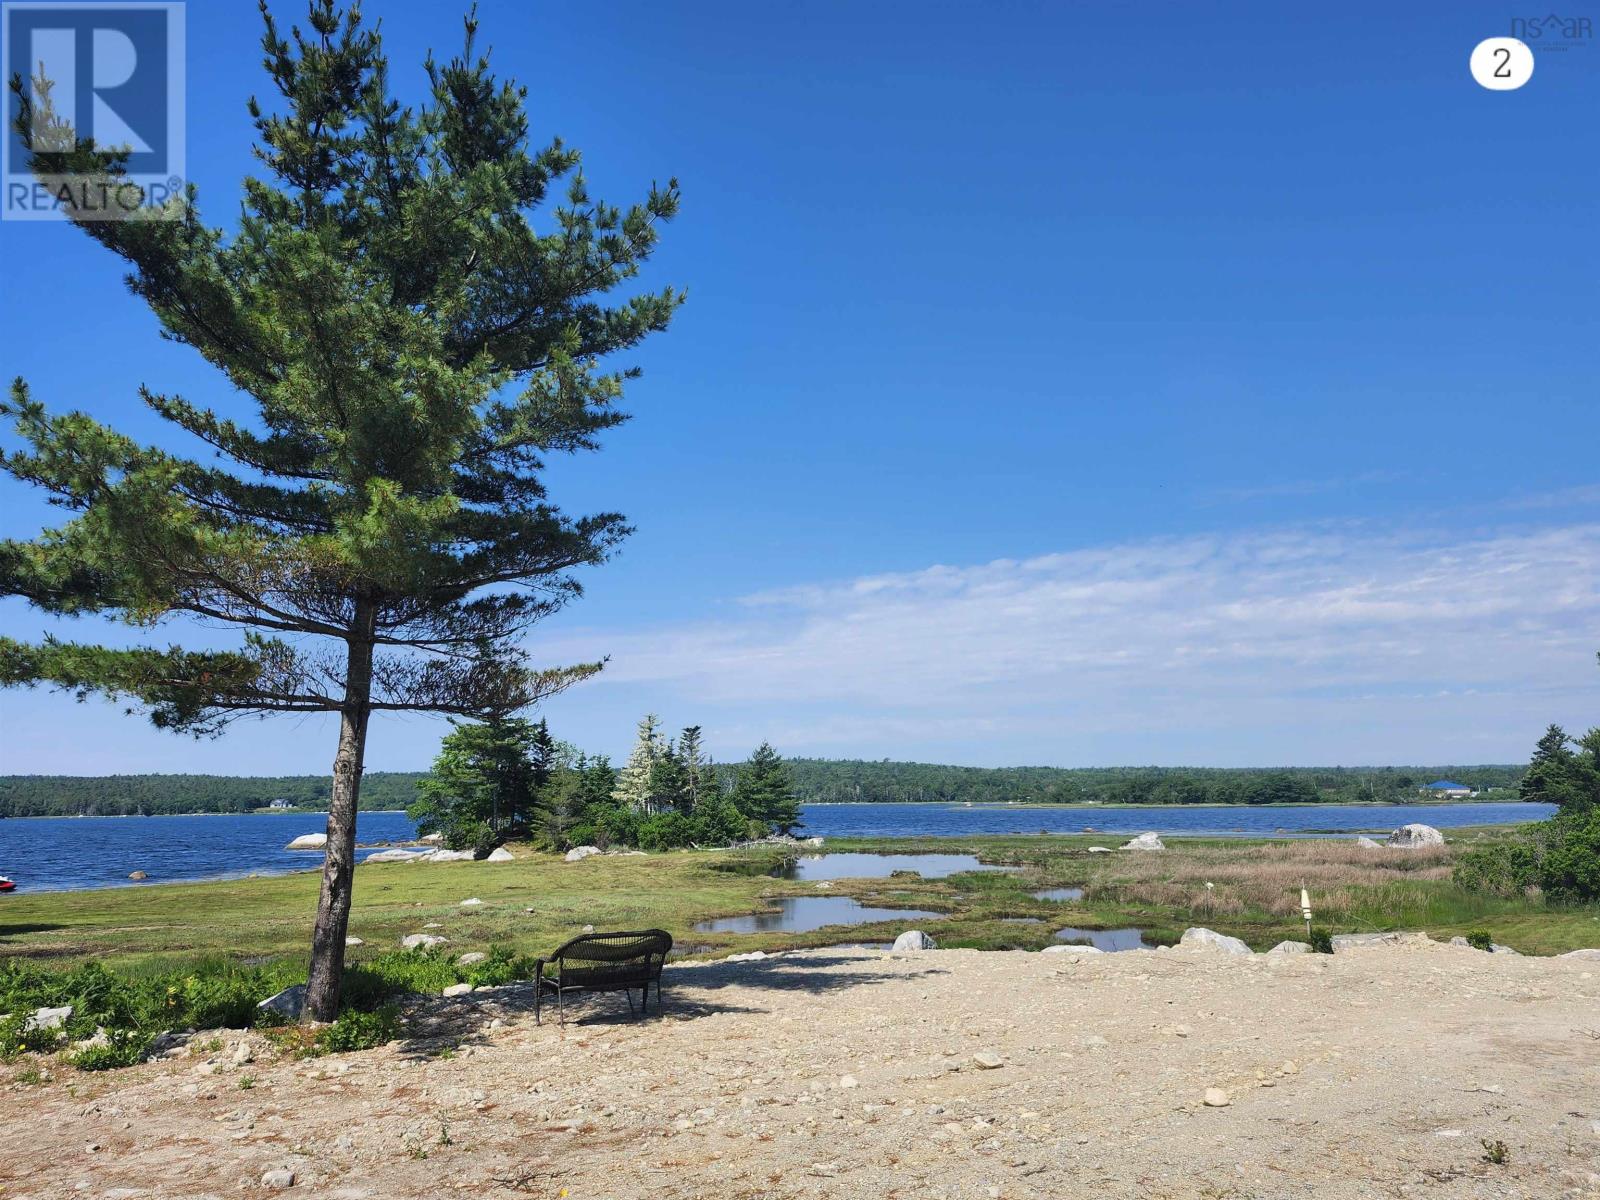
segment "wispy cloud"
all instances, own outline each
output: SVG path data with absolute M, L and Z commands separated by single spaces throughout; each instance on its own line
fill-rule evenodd
M 1520 745 L 1524 724 L 1538 711 L 1560 718 L 1600 698 L 1600 524 L 1468 536 L 1375 533 L 1358 528 L 1300 529 L 1143 541 L 1036 557 L 824 582 L 747 596 L 723 619 L 626 633 L 586 632 L 571 648 L 604 642 L 613 657 L 600 685 L 677 706 L 715 706 L 737 736 L 768 729 L 797 749 L 884 754 L 919 752 L 957 737 L 965 745 L 1005 745 L 1003 756 L 1060 762 L 1060 747 L 1123 747 L 1137 730 L 1171 747 L 1223 730 L 1236 748 L 1220 756 L 1252 758 L 1236 735 L 1247 729 L 1302 729 L 1313 761 L 1347 760 L 1373 741 L 1369 732 L 1403 726 L 1456 745 Z

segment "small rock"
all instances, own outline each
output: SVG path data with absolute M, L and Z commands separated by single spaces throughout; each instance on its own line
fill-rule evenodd
M 1231 1098 L 1227 1092 L 1220 1088 L 1213 1087 L 1205 1090 L 1203 1101 L 1206 1107 L 1225 1107 L 1231 1105 Z
M 74 1012 L 72 1005 L 57 1007 L 39 1007 L 24 1024 L 27 1030 L 45 1030 L 60 1029 Z
M 764 960 L 769 956 L 763 951 L 753 951 L 744 953 L 727 956 L 723 961 L 728 962 L 744 962 Z
M 1109 847 L 1095 845 L 1087 848 L 1087 853 L 1114 853 L 1113 849 Z
M 890 949 L 897 952 L 935 950 L 938 944 L 932 937 L 920 930 L 908 930 L 898 935 Z
M 598 847 L 586 845 L 575 847 L 568 851 L 564 857 L 565 862 L 576 862 L 601 853 Z
M 839 1088 L 852 1089 L 858 1087 L 858 1082 L 853 1075 L 846 1074 L 840 1077 L 838 1083 Z
M 258 1003 L 257 1007 L 261 1010 L 270 1010 L 281 1014 L 291 1020 L 298 1020 L 303 1010 L 308 989 L 306 984 L 296 984 Z
M 502 846 L 496 848 L 488 854 L 483 861 L 490 862 L 507 862 L 514 861 L 514 857 L 509 850 Z
M 347 936 L 345 943 L 347 948 L 359 947 L 365 944 L 362 938 L 351 936 Z
M 405 949 L 409 950 L 424 949 L 440 945 L 447 944 L 447 939 L 441 936 L 423 933 L 404 936 L 399 944 Z
M 1370 837 L 1362 835 L 1356 839 L 1356 844 L 1361 847 L 1367 849 L 1381 849 L 1382 847 L 1380 843 Z
M 467 952 L 458 956 L 455 960 L 456 965 L 461 966 L 470 966 L 486 960 L 488 956 L 485 952 Z
M 1000 1055 L 991 1051 L 978 1051 L 971 1056 L 971 1060 L 978 1068 L 986 1070 L 1001 1068 L 1005 1064 Z
M 1267 953 L 1271 955 L 1294 955 L 1310 953 L 1312 948 L 1309 943 L 1291 940 L 1284 940 L 1272 947 Z
M 1164 850 L 1164 845 L 1157 833 L 1152 831 L 1139 834 L 1121 847 L 1125 850 Z
M 444 988 L 441 994 L 445 997 L 454 997 L 464 995 L 469 993 L 474 989 L 470 983 L 458 983 Z
M 289 850 L 314 850 L 325 849 L 327 842 L 327 833 L 307 833 L 294 838 L 285 848 Z
M 476 897 L 471 897 L 460 902 L 460 907 L 475 907 L 482 906 L 485 902 Z
M 1191 927 L 1184 932 L 1180 940 L 1180 946 L 1219 951 L 1234 955 L 1250 956 L 1252 952 L 1247 944 L 1240 939 L 1219 933 L 1203 927 Z
M 260 1181 L 262 1186 L 274 1190 L 283 1190 L 293 1187 L 297 1180 L 296 1174 L 288 1168 L 273 1168 L 263 1173 Z
M 140 881 L 148 879 L 148 874 L 143 870 L 135 870 L 126 877 L 133 881 Z

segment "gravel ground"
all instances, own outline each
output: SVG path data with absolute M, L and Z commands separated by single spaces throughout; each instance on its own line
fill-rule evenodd
M 417 1006 L 410 1041 L 367 1053 L 304 1061 L 277 1059 L 257 1035 L 200 1036 L 170 1059 L 96 1077 L 60 1070 L 50 1086 L 9 1086 L 0 1120 L 0 1197 L 180 1197 L 265 1195 L 295 1179 L 285 1194 L 354 1200 L 444 1196 L 608 1198 L 885 1197 L 1538 1198 L 1600 1196 L 1600 960 L 1514 958 L 1415 940 L 1322 956 L 1246 957 L 1188 949 L 1103 955 L 813 950 L 747 963 L 689 964 L 668 968 L 664 1016 L 632 1023 L 619 996 L 590 1001 L 565 1028 L 534 1026 L 526 988 L 504 988 Z

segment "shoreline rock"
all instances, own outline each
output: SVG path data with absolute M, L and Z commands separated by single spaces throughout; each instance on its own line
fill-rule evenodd
M 1445 839 L 1437 828 L 1418 823 L 1412 823 L 1400 827 L 1391 832 L 1386 841 L 1387 846 L 1411 849 L 1444 845 Z
M 310 850 L 321 850 L 326 848 L 327 838 L 326 833 L 308 833 L 295 837 L 284 849 L 292 851 Z

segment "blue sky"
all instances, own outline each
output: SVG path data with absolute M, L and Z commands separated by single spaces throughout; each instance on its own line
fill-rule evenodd
M 675 328 L 641 350 L 630 425 L 553 473 L 555 496 L 573 510 L 621 508 L 639 529 L 618 560 L 587 575 L 588 596 L 533 640 L 551 660 L 613 656 L 606 674 L 547 707 L 554 730 L 591 749 L 622 754 L 640 712 L 705 725 L 714 752 L 732 758 L 767 736 L 785 753 L 1003 763 L 1340 763 L 1522 760 L 1547 721 L 1584 727 L 1600 718 L 1600 385 L 1594 112 L 1600 95 L 1600 44 L 1542 54 L 1526 88 L 1491 94 L 1467 74 L 1471 46 L 1510 29 L 1505 5 L 730 4 L 539 4 L 483 1 L 479 15 L 498 70 L 529 84 L 533 129 L 582 147 L 595 194 L 620 203 L 676 173 L 685 199 L 646 281 L 686 285 L 690 299 Z M 239 403 L 190 351 L 161 342 L 109 255 L 63 225 L 0 223 L 0 358 L 50 404 L 82 408 L 152 440 L 166 437 L 133 396 L 140 382 L 233 409 Z M 325 771 L 332 727 L 318 720 L 242 724 L 216 743 L 163 736 L 111 705 L 16 691 L 0 695 L 4 771 Z M 246 96 L 261 89 L 253 5 L 190 4 L 188 161 L 209 220 L 228 223 L 249 163 Z M 396 88 L 415 99 L 424 51 L 458 44 L 452 7 L 392 0 L 366 6 L 384 21 Z M 375 725 L 369 769 L 425 767 L 444 725 L 418 718 Z M 54 514 L 12 482 L 0 483 L 0 533 L 28 537 Z M 0 599 L 0 632 L 95 637 L 96 623 L 57 624 Z

